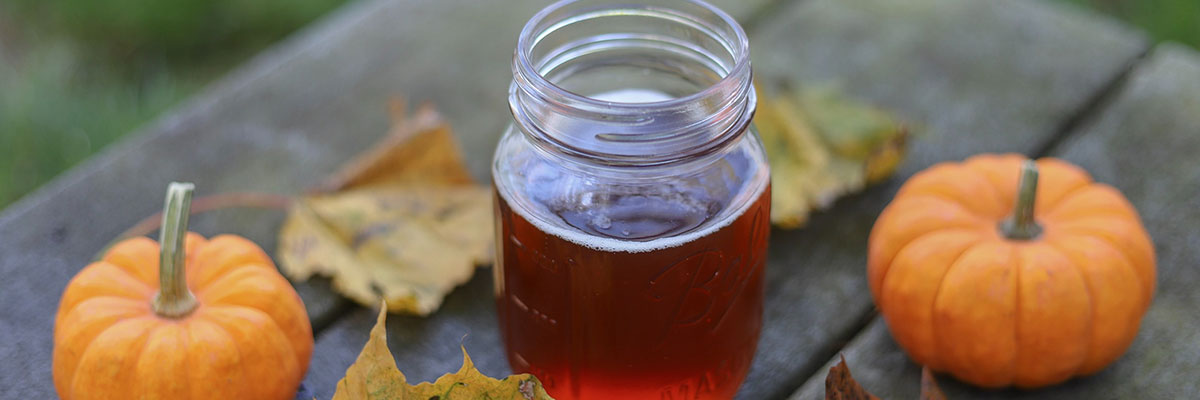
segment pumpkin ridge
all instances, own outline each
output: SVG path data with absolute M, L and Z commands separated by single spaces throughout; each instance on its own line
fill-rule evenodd
M 225 300 L 233 297 L 235 301 L 237 296 L 248 292 L 255 293 L 271 293 L 271 289 L 259 286 L 239 287 L 235 284 L 251 279 L 262 280 L 271 280 L 270 285 L 275 286 L 292 285 L 275 271 L 264 268 L 244 268 L 226 275 L 219 280 L 213 282 L 214 284 L 194 292 L 198 298 L 203 296 L 207 302 L 212 304 L 233 305 L 242 305 L 238 303 L 230 303 Z
M 1096 335 L 1095 329 L 1095 318 L 1097 311 L 1096 309 L 1094 289 L 1088 275 L 1080 265 L 1053 241 L 1043 241 L 1047 247 L 1065 259 L 1068 263 L 1080 276 L 1086 290 L 1089 310 L 1088 319 L 1088 334 L 1087 341 L 1088 345 L 1084 347 L 1085 351 L 1080 363 L 1071 374 L 1071 376 L 1078 376 L 1092 353 L 1092 344 Z
M 301 366 L 301 361 L 295 347 L 290 339 L 287 335 L 284 330 L 272 315 L 253 307 L 237 305 L 236 308 L 242 308 L 254 311 L 263 315 L 267 321 L 271 324 L 271 329 L 277 331 L 284 340 L 281 342 L 286 344 L 287 348 L 286 354 L 297 354 L 297 367 Z
M 130 383 L 133 393 L 139 393 L 141 398 L 154 397 L 146 394 L 154 394 L 161 398 L 182 399 L 191 399 L 186 390 L 181 391 L 173 385 L 187 385 L 190 380 L 178 378 L 176 372 L 188 367 L 187 356 L 191 352 L 188 344 L 186 321 L 174 319 L 168 322 L 156 324 L 147 332 L 138 361 L 132 368 L 133 378 Z M 176 357 L 177 366 L 167 362 Z M 161 385 L 165 382 L 169 382 L 165 391 Z M 169 389 L 177 391 L 173 394 Z M 164 340 L 169 345 L 163 345 Z
M 87 266 L 74 278 L 70 281 L 59 301 L 59 309 L 56 314 L 55 323 L 59 323 L 65 315 L 86 300 L 97 297 L 116 297 L 133 300 L 144 300 L 146 296 L 152 295 L 155 289 L 146 284 L 136 277 L 117 266 L 105 261 L 100 261 Z M 135 288 L 142 289 L 142 293 L 124 293 L 109 286 L 113 282 L 95 282 L 98 280 L 111 278 L 121 284 L 130 284 Z
M 184 365 L 191 365 L 192 355 L 191 349 L 192 347 L 192 330 L 186 325 L 192 321 L 190 320 L 186 320 L 180 324 L 180 334 L 179 346 L 184 353 Z M 189 378 L 185 378 L 184 383 L 184 392 L 188 396 L 192 396 L 192 380 Z M 203 304 L 201 305 L 196 305 L 198 310 Z
M 158 288 L 154 285 L 148 284 L 140 279 L 138 276 L 123 268 L 107 261 L 99 261 L 105 265 L 112 266 L 123 278 L 127 278 L 131 283 L 135 282 L 152 294 Z
M 68 358 L 74 360 L 76 364 L 70 369 L 52 368 L 56 376 L 60 370 L 69 375 L 62 377 L 53 377 L 56 388 L 65 396 L 70 390 L 70 384 L 78 368 L 78 362 L 81 357 L 89 348 L 96 338 L 115 325 L 125 320 L 137 318 L 148 310 L 138 307 L 137 302 L 129 299 L 113 296 L 97 296 L 77 303 L 76 308 L 101 302 L 114 300 L 130 303 L 130 308 L 122 312 L 106 315 L 92 313 L 87 315 L 89 319 L 84 321 L 96 325 L 91 329 L 87 326 L 80 326 L 79 322 L 69 325 L 65 330 L 63 325 L 56 323 L 54 335 L 55 350 L 52 354 L 52 363 L 54 368 L 69 360 L 60 358 L 71 355 L 62 352 L 74 350 L 67 344 L 81 342 L 85 345 L 77 352 L 78 356 Z M 75 321 L 69 313 L 63 314 L 63 320 Z M 103 310 L 108 311 L 113 309 L 115 305 L 104 305 Z M 66 383 L 67 387 L 59 387 L 60 382 Z
M 932 184 L 916 185 L 910 186 L 907 182 L 900 189 L 895 196 L 902 198 L 906 197 L 927 196 L 940 198 L 959 205 L 964 208 L 972 214 L 993 218 L 997 217 L 981 210 L 977 210 L 970 207 L 967 200 L 954 197 L 953 194 L 931 190 L 938 187 Z M 985 174 L 979 171 L 959 165 L 950 165 L 945 168 L 949 171 L 967 171 L 974 175 L 978 175 L 974 179 L 988 183 L 982 187 L 987 187 L 991 197 L 1001 206 L 1000 210 L 1006 210 L 1005 206 L 1010 200 L 1001 200 L 1002 194 Z M 920 184 L 925 182 L 916 182 Z
M 1063 233 L 1090 237 L 1095 238 L 1107 244 L 1119 254 L 1122 256 L 1131 269 L 1141 285 L 1143 292 L 1143 309 L 1148 308 L 1153 297 L 1154 287 L 1154 282 L 1146 282 L 1139 270 L 1134 256 L 1127 253 L 1127 249 L 1100 231 L 1094 230 L 1093 227 L 1081 226 L 1077 226 L 1062 230 Z
M 184 365 L 192 365 L 192 350 L 191 352 L 192 339 L 190 330 L 188 326 L 191 319 L 180 321 L 180 347 L 184 353 Z M 186 393 L 188 397 L 191 397 L 192 390 L 192 379 L 188 379 L 184 378 L 182 384 L 183 388 L 182 393 Z M 203 305 L 198 305 L 197 310 Z
M 1109 209 L 1097 208 L 1094 210 L 1088 210 L 1086 217 L 1081 217 L 1077 216 L 1073 217 L 1065 217 L 1050 215 L 1044 215 L 1041 219 L 1048 223 L 1042 225 L 1047 225 L 1050 223 L 1062 223 L 1069 222 L 1074 219 L 1098 217 L 1103 218 L 1114 218 L 1119 219 L 1128 217 L 1128 215 L 1120 211 Z
M 140 381 L 140 377 L 137 373 L 137 365 L 144 354 L 148 345 L 149 339 L 158 333 L 166 325 L 162 324 L 152 324 L 151 328 L 142 332 L 138 340 L 138 344 L 131 347 L 135 349 L 136 353 L 132 354 L 131 360 L 134 360 L 133 367 L 126 369 L 132 373 L 131 374 L 134 381 Z M 149 318 L 160 319 L 156 315 Z
M 1036 213 L 1039 215 L 1044 216 L 1053 214 L 1060 206 L 1066 200 L 1078 195 L 1082 192 L 1086 192 L 1093 185 L 1085 183 L 1075 187 L 1064 193 L 1052 201 L 1047 200 L 1045 204 L 1040 204 L 1039 207 L 1045 211 Z
M 144 299 L 138 299 L 115 295 L 102 294 L 102 295 L 91 296 L 77 302 L 63 312 L 62 318 L 65 320 L 77 309 L 87 303 L 104 300 L 113 300 L 130 303 L 131 305 L 135 305 L 131 311 L 139 312 L 144 311 L 135 307 L 145 302 Z M 146 307 L 146 311 L 150 308 Z
M 273 313 L 268 313 L 267 311 L 248 305 L 229 303 L 220 303 L 209 308 L 228 313 L 229 312 L 244 309 L 263 314 L 284 337 L 289 345 L 289 350 L 288 354 L 295 354 L 297 358 L 298 366 L 302 368 L 302 372 L 307 372 L 307 368 L 303 363 L 305 356 L 298 352 L 296 347 L 286 329 L 284 329 L 284 324 L 277 320 Z M 225 325 L 217 323 L 224 329 Z M 311 330 L 307 333 L 311 336 Z M 311 348 L 308 355 L 311 356 Z
M 205 309 L 206 313 L 205 321 L 216 326 L 220 332 L 226 336 L 231 344 L 230 347 L 236 355 L 240 366 L 246 358 L 242 351 L 239 341 L 236 338 L 230 331 L 230 327 L 226 324 L 226 320 L 214 316 L 224 308 L 230 306 L 211 306 Z M 239 395 L 246 396 L 244 389 Z
M 985 239 L 981 237 L 967 245 L 963 249 L 954 259 L 946 269 L 938 281 L 938 285 L 935 291 L 929 306 L 930 310 L 931 320 L 936 316 L 936 305 L 945 281 L 945 277 L 952 269 L 956 267 L 966 254 L 974 247 Z M 932 369 L 939 370 L 942 365 L 941 355 L 937 346 L 933 346 L 930 350 L 932 360 L 931 364 L 937 367 Z M 933 338 L 937 341 L 939 336 L 937 328 L 938 324 L 931 322 L 929 325 Z
M 78 373 L 78 369 L 84 366 L 83 362 L 91 352 L 98 348 L 97 343 L 103 334 L 113 330 L 122 325 L 137 323 L 143 321 L 149 321 L 152 327 L 157 328 L 153 320 L 156 318 L 148 315 L 146 316 L 136 317 L 116 322 L 105 329 L 86 345 L 84 350 L 78 358 L 79 362 L 75 365 L 75 371 L 71 371 L 71 382 L 68 383 L 67 390 L 70 394 L 63 396 L 62 400 L 69 400 L 74 397 L 75 388 L 83 375 Z M 140 357 L 148 337 L 147 333 L 155 329 L 150 330 L 144 330 L 136 337 L 134 345 L 130 346 L 132 351 L 137 353 L 127 354 L 132 356 L 121 360 L 128 364 L 132 360 L 134 366 Z M 122 370 L 131 370 L 131 368 L 121 367 Z
M 1077 196 L 1085 195 L 1089 192 L 1096 189 L 1097 186 L 1105 186 L 1102 184 L 1093 183 L 1081 185 L 1064 194 L 1051 203 L 1045 204 L 1043 208 L 1045 212 L 1037 213 L 1043 216 L 1051 216 L 1064 204 L 1069 200 L 1073 200 Z M 1096 210 L 1096 214 L 1102 212 L 1106 214 L 1117 212 L 1110 207 L 1096 207 L 1087 210 L 1086 214 L 1095 214 L 1090 210 Z
M 1082 189 L 1086 189 L 1095 185 L 1094 178 L 1083 169 L 1058 158 L 1050 157 L 1044 157 L 1035 161 L 1036 165 L 1045 178 L 1044 182 L 1046 190 L 1039 190 L 1039 196 L 1042 200 L 1036 207 L 1048 210 L 1054 208 L 1064 199 Z M 1057 189 L 1067 187 L 1065 192 Z M 1053 198 L 1048 197 L 1052 195 L 1058 196 Z
M 240 350 L 234 343 L 233 337 L 227 332 L 225 327 L 207 317 L 208 310 L 220 307 L 200 307 L 190 316 L 185 326 L 189 337 L 205 337 L 210 345 L 214 342 L 224 344 L 218 347 L 225 349 L 231 349 L 234 358 L 226 361 L 227 365 L 215 365 L 210 360 L 197 364 L 190 364 L 190 360 L 195 356 L 190 351 L 188 355 L 189 365 L 199 365 L 199 368 L 189 368 L 187 379 L 202 382 L 212 378 L 202 373 L 212 373 L 214 368 L 226 367 L 230 365 L 240 365 L 242 356 Z M 227 385 L 215 390 L 210 387 L 198 387 L 200 393 L 211 395 L 215 392 L 226 394 L 225 398 L 243 398 L 248 397 L 240 391 L 245 384 L 241 379 L 243 374 L 229 374 L 226 378 Z M 203 395 L 195 396 L 193 391 L 189 390 L 189 395 L 193 395 L 192 398 L 203 398 Z M 235 393 L 228 393 L 231 389 Z M 232 382 L 231 379 L 239 379 Z M 197 389 L 190 386 L 189 389 Z M 216 339 L 218 334 L 220 339 Z M 211 353 L 207 354 L 212 357 Z
M 87 268 L 110 267 L 114 270 L 117 275 L 127 279 L 132 282 L 139 284 L 152 294 L 157 289 L 156 285 L 149 284 L 141 279 L 138 275 L 119 265 L 106 260 L 101 260 L 87 267 Z
M 266 314 L 276 325 L 293 346 L 301 366 L 305 366 L 304 360 L 311 355 L 311 345 L 306 346 L 306 338 L 312 338 L 312 331 L 307 323 L 307 315 L 302 300 L 296 295 L 284 295 L 285 298 L 278 298 L 278 295 L 272 295 L 272 300 L 266 303 L 260 301 L 263 296 L 291 288 L 291 283 L 274 269 L 265 267 L 259 268 L 243 269 L 228 275 L 221 280 L 234 280 L 239 281 L 234 283 L 224 283 L 212 286 L 220 291 L 215 294 L 210 291 L 197 295 L 209 304 L 232 308 L 243 307 Z M 238 287 L 238 283 L 252 280 L 263 284 L 258 287 Z
M 1071 254 L 1082 260 L 1076 263 L 1089 271 L 1088 278 L 1097 277 L 1099 284 L 1116 281 L 1129 286 L 1115 291 L 1105 291 L 1098 288 L 1099 299 L 1107 299 L 1110 304 L 1114 302 L 1114 296 L 1124 298 L 1118 306 L 1109 305 L 1108 313 L 1097 314 L 1097 321 L 1107 319 L 1105 327 L 1097 324 L 1096 339 L 1103 338 L 1103 342 L 1098 344 L 1091 360 L 1086 360 L 1080 372 L 1080 376 L 1093 374 L 1114 361 L 1128 348 L 1136 336 L 1136 330 L 1129 332 L 1127 327 L 1131 326 L 1135 327 L 1139 326 L 1144 312 L 1142 301 L 1142 289 L 1140 281 L 1135 276 L 1115 279 L 1119 274 L 1128 275 L 1137 275 L 1132 266 L 1124 266 L 1116 264 L 1129 264 L 1128 260 L 1105 242 L 1092 236 L 1074 235 L 1057 241 L 1064 251 L 1071 250 Z M 1103 258 L 1108 261 L 1094 264 L 1088 263 L 1094 256 L 1095 252 L 1101 253 Z M 1101 301 L 1097 300 L 1097 310 L 1103 309 Z M 1118 318 L 1112 318 L 1114 309 Z
M 1013 245 L 1009 242 L 1010 255 L 1010 259 L 1016 261 L 1009 266 L 1014 272 L 1013 285 L 1014 298 L 1013 333 L 1014 343 L 1017 343 L 1011 367 L 1007 369 L 1011 374 L 1007 381 L 1006 385 L 1011 385 L 1015 382 L 1016 376 L 1016 370 L 1019 365 L 1022 358 L 1022 349 L 1020 337 L 1020 318 L 1018 314 L 1021 312 L 1021 272 L 1023 259 L 1019 254 L 1018 246 Z M 1010 240 L 1004 239 L 1005 243 Z
M 190 288 L 195 296 L 199 299 L 214 288 L 222 288 L 229 284 L 227 281 L 235 280 L 236 274 L 245 271 L 250 271 L 246 273 L 261 274 L 279 274 L 275 267 L 255 263 L 257 264 L 247 264 L 234 268 L 230 268 L 226 271 L 223 271 L 220 275 L 211 277 L 208 281 L 202 284 L 197 284 Z
M 993 217 L 989 215 L 984 215 L 981 213 L 966 206 L 961 200 L 953 198 L 942 193 L 924 192 L 918 192 L 906 196 L 903 200 L 908 201 L 920 199 L 934 199 L 942 202 L 951 204 L 964 211 L 964 214 L 975 216 L 981 223 L 992 221 Z
M 978 213 L 963 206 L 955 200 L 937 196 L 927 196 L 919 194 L 906 201 L 927 201 L 931 199 L 939 203 L 947 203 L 951 206 L 959 207 L 963 214 L 975 218 L 968 221 L 950 221 L 945 225 L 933 226 L 922 232 L 912 235 L 893 251 L 886 255 L 887 259 L 874 262 L 870 261 L 870 255 L 876 251 L 871 249 L 871 243 L 878 241 L 879 236 L 887 236 L 889 241 L 902 242 L 893 233 L 882 233 L 898 230 L 891 227 L 900 223 L 894 220 L 899 217 L 884 219 L 884 214 L 898 214 L 904 212 L 920 214 L 932 204 L 916 204 L 909 206 L 903 201 L 888 206 L 881 214 L 877 223 L 869 234 L 868 255 L 868 280 L 872 287 L 872 296 L 881 294 L 875 292 L 875 284 L 871 284 L 871 265 L 879 265 L 878 269 L 883 269 L 878 274 L 878 287 L 882 288 L 885 279 L 895 257 L 909 245 L 927 235 L 946 230 L 965 230 L 976 231 L 986 229 L 992 229 L 988 219 L 979 215 Z M 904 210 L 905 206 L 918 208 L 915 210 Z
M 211 238 L 206 244 L 205 252 L 197 252 L 197 256 L 206 256 L 202 262 L 198 262 L 195 266 L 189 265 L 194 270 L 188 278 L 198 287 L 211 285 L 216 280 L 232 272 L 250 265 L 260 265 L 275 270 L 274 264 L 269 256 L 263 250 L 249 247 L 256 246 L 252 241 L 232 235 L 224 234 Z
M 1001 204 L 1004 215 L 997 216 L 997 218 L 1005 218 L 1012 208 L 1013 196 L 1004 196 L 1009 183 L 999 181 L 992 171 L 984 166 L 971 162 L 975 157 L 971 157 L 957 165 L 963 168 L 974 172 L 987 182 L 989 187 L 993 189 L 990 193 L 994 196 L 994 200 Z M 982 158 L 975 162 L 1009 162 L 1008 159 L 1016 159 L 1023 160 L 1025 156 L 1020 156 L 1013 153 L 1009 153 L 997 157 L 993 160 Z M 1016 165 L 1021 165 L 1018 160 Z
M 158 243 L 148 237 L 138 236 L 116 244 L 99 260 L 115 266 L 147 285 L 156 285 L 157 274 L 142 275 L 147 272 L 139 265 L 146 264 L 153 264 L 156 268 L 159 248 Z
M 207 320 L 215 324 L 225 330 L 233 340 L 233 347 L 237 350 L 240 360 L 250 360 L 242 350 L 242 346 L 248 345 L 239 339 L 233 332 L 246 332 L 247 330 L 240 326 L 252 321 L 252 318 L 259 318 L 269 325 L 255 331 L 259 332 L 258 338 L 268 335 L 273 331 L 279 338 L 278 342 L 285 346 L 283 356 L 294 355 L 292 360 L 296 362 L 294 372 L 298 374 L 304 373 L 303 361 L 290 340 L 279 325 L 275 321 L 272 316 L 261 310 L 251 307 L 232 305 L 226 305 L 219 308 L 212 309 Z M 288 372 L 283 366 L 279 365 L 278 375 Z M 254 345 L 259 347 L 260 343 Z
M 245 269 L 261 269 L 270 271 L 274 273 L 279 273 L 277 268 L 273 264 L 269 264 L 262 262 L 250 262 L 226 268 L 213 275 L 207 276 L 206 279 L 199 279 L 195 282 L 193 292 L 202 291 L 210 287 L 219 286 L 217 283 L 232 274 Z
M 962 268 L 964 258 L 973 250 L 977 247 L 991 241 L 981 237 L 979 240 L 966 247 L 955 259 L 946 270 L 938 284 L 935 294 L 931 303 L 933 320 L 931 324 L 934 339 L 936 343 L 947 343 L 955 338 L 944 338 L 941 329 L 941 325 L 937 323 L 937 306 L 942 296 L 946 278 L 952 272 L 957 268 Z M 935 355 L 939 362 L 939 366 L 944 368 L 947 372 L 952 372 L 945 362 L 940 346 L 935 345 L 930 351 Z
M 1138 280 L 1142 289 L 1143 306 L 1143 310 L 1148 308 L 1153 297 L 1154 287 L 1154 282 L 1146 282 L 1143 278 L 1132 255 L 1128 254 L 1124 248 L 1119 246 L 1115 241 L 1103 235 L 1090 232 L 1084 233 L 1080 232 L 1075 234 L 1094 238 L 1108 244 L 1116 253 L 1120 255 Z
M 889 260 L 881 265 L 885 265 L 883 272 L 881 272 L 879 280 L 880 290 L 884 287 L 889 272 L 891 271 L 892 265 L 897 256 L 903 252 L 907 248 L 914 243 L 928 236 L 948 231 L 962 231 L 965 233 L 978 234 L 979 229 L 973 229 L 969 226 L 948 226 L 944 227 L 938 227 L 922 233 L 915 236 L 911 239 L 907 241 L 892 254 Z M 977 240 L 967 247 L 968 249 L 984 239 L 981 235 Z M 882 306 L 882 298 L 877 306 Z

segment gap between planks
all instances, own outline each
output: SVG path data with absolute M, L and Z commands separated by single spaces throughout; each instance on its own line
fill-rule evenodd
M 1105 84 L 1099 88 L 1076 110 L 1071 113 L 1055 130 L 1051 137 L 1040 145 L 1036 149 L 1030 156 L 1034 158 L 1046 157 L 1059 150 L 1060 144 L 1070 137 L 1080 134 L 1080 128 L 1087 122 L 1100 116 L 1099 112 L 1107 107 L 1123 89 L 1131 77 L 1134 70 L 1143 65 L 1150 55 L 1153 45 L 1147 42 L 1138 54 L 1127 62 L 1118 73 Z

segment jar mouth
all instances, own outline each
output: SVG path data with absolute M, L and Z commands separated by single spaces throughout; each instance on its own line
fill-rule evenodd
M 719 82 L 688 95 L 667 100 L 647 102 L 619 102 L 603 100 L 575 93 L 560 86 L 545 77 L 539 67 L 535 66 L 531 55 L 533 48 L 539 44 L 540 40 L 560 27 L 580 19 L 605 14 L 611 15 L 618 14 L 629 15 L 630 11 L 671 19 L 677 22 L 704 28 L 716 36 L 721 36 L 712 25 L 712 21 L 702 21 L 694 15 L 683 14 L 673 9 L 640 4 L 614 3 L 593 6 L 591 11 L 566 17 L 555 18 L 555 13 L 561 13 L 570 6 L 585 4 L 587 0 L 560 0 L 541 10 L 528 21 L 520 33 L 514 59 L 514 69 L 542 90 L 571 100 L 596 106 L 640 109 L 650 105 L 677 105 L 719 95 L 722 87 L 739 86 L 742 75 L 749 74 L 750 64 L 748 36 L 734 18 L 715 6 L 699 0 L 679 0 L 674 3 L 686 3 L 700 8 L 718 18 L 723 28 L 733 35 L 724 46 L 735 61 Z
M 652 0 L 639 4 L 605 1 L 562 0 L 547 7 L 531 18 L 521 32 L 513 60 L 514 81 L 510 91 L 510 105 L 516 122 L 531 139 L 559 153 L 609 165 L 655 165 L 672 163 L 714 151 L 739 136 L 748 127 L 755 108 L 747 34 L 730 15 L 700 0 Z M 672 85 L 658 96 L 635 100 L 606 98 L 591 87 L 592 94 L 571 86 L 569 77 L 623 63 L 667 78 L 653 80 L 648 73 L 620 77 L 654 85 Z M 609 75 L 598 75 L 586 85 L 605 85 Z M 642 89 L 617 85 L 610 90 Z

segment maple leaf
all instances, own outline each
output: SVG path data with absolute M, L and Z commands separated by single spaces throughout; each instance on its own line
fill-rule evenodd
M 903 159 L 907 146 L 908 130 L 892 116 L 876 108 L 848 99 L 835 90 L 812 90 L 797 92 L 784 88 L 774 95 L 761 90 L 755 123 L 768 155 L 772 173 L 772 223 L 784 228 L 794 228 L 804 225 L 811 210 L 827 208 L 838 198 L 890 176 Z
M 292 279 L 303 280 L 315 274 L 329 276 L 336 291 L 365 306 L 373 306 L 383 300 L 389 311 L 428 316 L 439 307 L 445 295 L 472 277 L 477 265 L 491 264 L 493 243 L 491 191 L 488 187 L 474 183 L 465 167 L 449 126 L 431 106 L 420 107 L 411 118 L 405 118 L 401 103 L 393 106 L 394 127 L 388 136 L 326 180 L 315 192 L 296 199 L 280 232 L 278 256 L 283 270 Z
M 436 399 L 445 400 L 468 399 L 491 399 L 552 400 L 536 377 L 529 374 L 514 375 L 500 380 L 488 377 L 476 370 L 467 352 L 463 347 L 463 365 L 457 373 L 443 375 L 433 383 L 425 382 L 410 386 L 403 374 L 397 367 L 386 342 L 386 308 L 380 310 L 367 342 L 354 364 L 349 367 L 344 378 L 338 382 L 333 400 L 418 400 Z

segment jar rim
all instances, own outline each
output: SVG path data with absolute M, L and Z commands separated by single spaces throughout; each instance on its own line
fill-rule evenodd
M 555 96 L 563 98 L 568 101 L 581 103 L 588 106 L 635 110 L 650 107 L 675 107 L 719 95 L 722 89 L 741 84 L 737 82 L 749 74 L 750 60 L 748 35 L 732 16 L 720 9 L 702 0 L 671 0 L 698 6 L 715 15 L 734 35 L 730 45 L 730 55 L 734 61 L 733 65 L 720 80 L 700 90 L 687 95 L 666 100 L 636 103 L 607 101 L 575 93 L 553 82 L 542 74 L 534 65 L 530 56 L 540 37 L 539 32 L 560 25 L 562 21 L 543 27 L 550 15 L 567 7 L 588 0 L 560 0 L 544 8 L 533 16 L 524 26 L 519 35 L 514 58 L 514 65 L 522 76 L 543 91 L 548 90 Z M 627 7 L 633 4 L 614 2 L 610 5 Z

